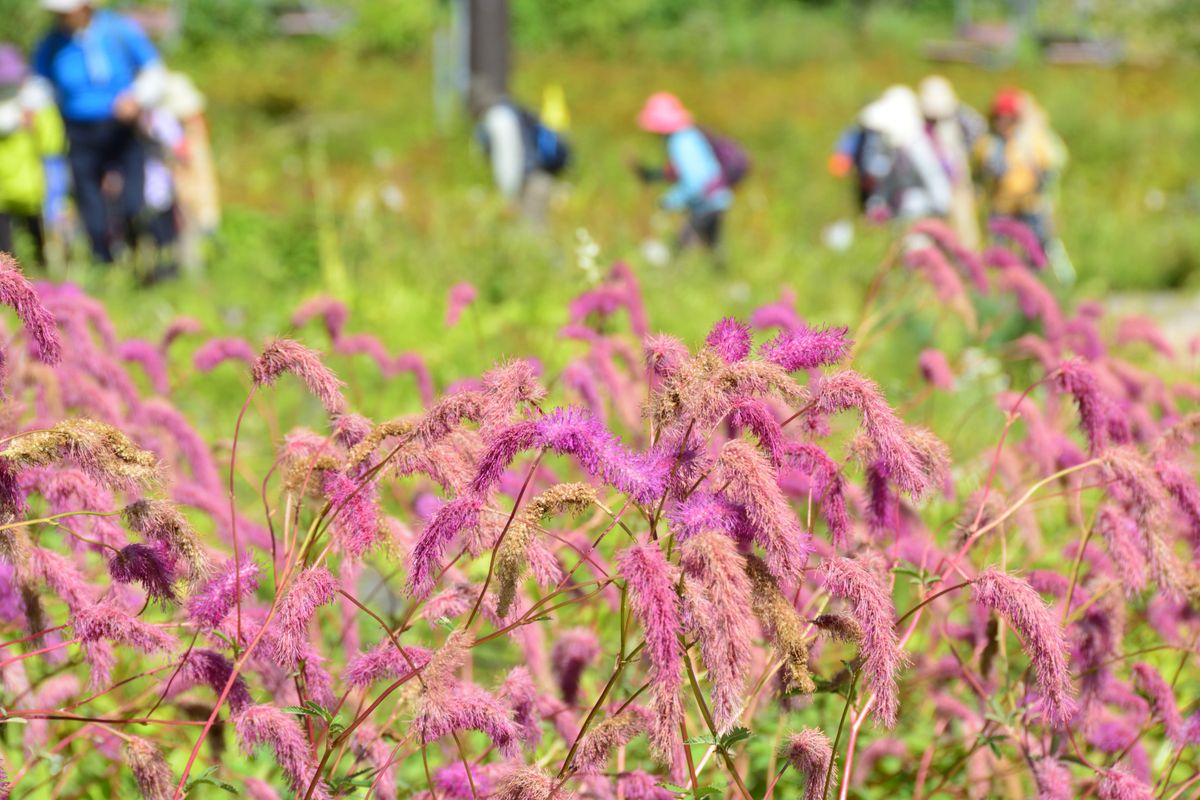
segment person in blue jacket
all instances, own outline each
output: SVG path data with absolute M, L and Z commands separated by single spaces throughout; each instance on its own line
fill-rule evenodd
M 143 86 L 152 85 L 163 70 L 157 51 L 143 32 L 130 20 L 114 12 L 95 8 L 91 0 L 41 0 L 42 7 L 54 15 L 54 25 L 35 49 L 34 71 L 50 83 L 66 127 L 68 158 L 75 200 L 97 262 L 112 263 L 113 254 L 110 231 L 121 229 L 128 244 L 135 245 L 144 210 L 145 153 L 137 131 L 139 115 L 145 102 Z M 102 186 L 106 174 L 113 170 L 121 176 L 121 190 L 117 225 L 111 224 Z
M 638 116 L 638 125 L 644 130 L 664 137 L 668 159 L 667 167 L 661 171 L 639 166 L 638 171 L 642 179 L 664 178 L 672 183 L 661 199 L 662 208 L 686 212 L 685 222 L 677 244 L 681 251 L 698 242 L 719 258 L 723 216 L 731 206 L 733 193 L 711 141 L 700 128 L 695 125 L 691 114 L 674 94 L 660 92 L 649 97 Z

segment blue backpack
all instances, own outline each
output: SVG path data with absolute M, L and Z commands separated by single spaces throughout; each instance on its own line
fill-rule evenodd
M 543 124 L 539 118 L 531 112 L 518 106 L 516 108 L 525 136 L 526 143 L 530 153 L 529 167 L 555 176 L 566 169 L 571 159 L 571 147 L 564 136 Z

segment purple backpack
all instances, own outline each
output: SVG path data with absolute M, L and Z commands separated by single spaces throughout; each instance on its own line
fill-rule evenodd
M 730 188 L 735 187 L 743 181 L 750 171 L 751 161 L 745 150 L 737 141 L 702 128 L 701 131 L 711 148 L 721 168 L 723 183 Z

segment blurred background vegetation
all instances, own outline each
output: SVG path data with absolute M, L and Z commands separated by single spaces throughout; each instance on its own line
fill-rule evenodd
M 718 316 L 742 315 L 792 288 L 800 312 L 816 323 L 853 324 L 859 318 L 861 297 L 896 231 L 860 226 L 852 248 L 837 253 L 821 245 L 824 226 L 854 214 L 850 186 L 827 175 L 825 161 L 838 134 L 864 104 L 894 82 L 914 83 L 933 70 L 950 76 L 964 100 L 982 108 L 1002 85 L 1017 84 L 1036 94 L 1072 152 L 1059 197 L 1061 234 L 1079 273 L 1078 296 L 1107 297 L 1118 291 L 1200 290 L 1200 115 L 1195 98 L 1200 4 L 1186 0 L 1093 0 L 1085 17 L 1074 0 L 1041 0 L 1036 18 L 1041 29 L 1121 36 L 1127 57 L 1118 66 L 1048 66 L 1027 41 L 1007 64 L 992 68 L 931 64 L 923 55 L 926 42 L 954 35 L 954 0 L 555 0 L 512 0 L 516 95 L 536 108 L 546 85 L 563 85 L 572 115 L 575 162 L 556 201 L 549 233 L 529 232 L 498 200 L 466 119 L 435 115 L 432 35 L 448 19 L 449 5 L 437 0 L 354 0 L 330 5 L 330 34 L 281 37 L 279 14 L 317 7 L 255 0 L 177 0 L 183 26 L 163 46 L 169 63 L 191 74 L 206 93 L 225 206 L 225 222 L 205 270 L 146 292 L 125 273 L 75 267 L 67 275 L 107 302 L 126 336 L 156 331 L 177 314 L 200 317 L 215 332 L 257 341 L 289 331 L 289 316 L 299 301 L 318 293 L 334 294 L 351 305 L 350 330 L 375 332 L 392 351 L 415 350 L 428 358 L 439 386 L 476 373 L 508 354 L 538 354 L 552 369 L 576 353 L 556 335 L 568 300 L 596 279 L 583 252 L 594 242 L 601 267 L 620 258 L 633 264 L 644 286 L 653 325 L 696 342 Z M 657 143 L 635 129 L 632 117 L 648 92 L 676 90 L 702 121 L 743 141 L 755 163 L 729 220 L 729 272 L 719 275 L 700 257 L 667 267 L 650 266 L 641 256 L 642 242 L 671 237 L 675 222 L 655 212 L 656 197 L 633 180 L 627 162 L 656 154 Z M 909 322 L 878 344 L 863 365 L 897 387 L 913 378 L 913 352 L 938 342 L 934 324 Z M 461 279 L 478 285 L 481 300 L 464 325 L 444 331 L 445 292 Z M 0 14 L 26 40 L 35 39 L 46 20 L 28 0 L 0 0 Z M 416 398 L 364 394 L 362 411 L 387 417 L 416 406 Z M 1008 2 L 975 0 L 969 6 L 977 22 L 1006 16 Z M 360 385 L 375 369 L 362 358 L 337 367 Z M 214 414 L 212 403 L 197 401 L 193 413 Z

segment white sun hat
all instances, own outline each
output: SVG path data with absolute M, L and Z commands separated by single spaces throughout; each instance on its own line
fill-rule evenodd
M 40 0 L 41 7 L 46 10 L 55 13 L 70 13 L 92 4 L 92 0 Z

